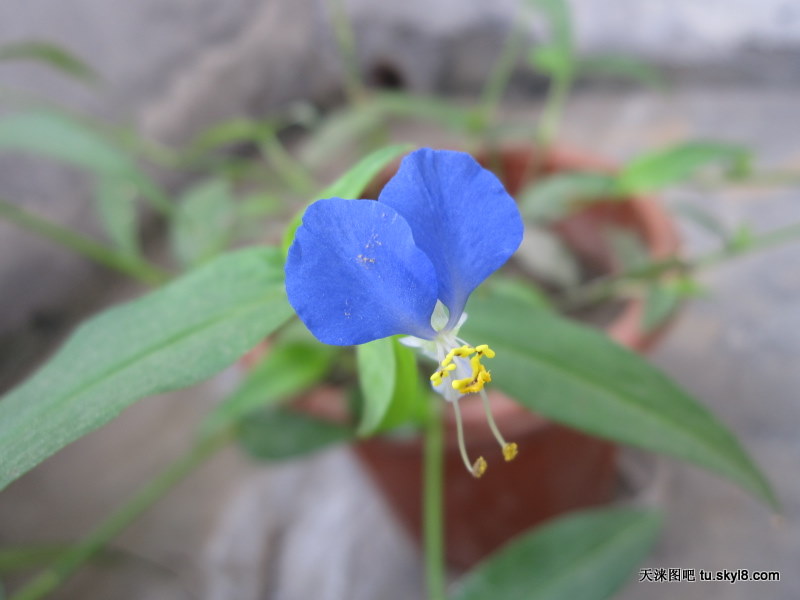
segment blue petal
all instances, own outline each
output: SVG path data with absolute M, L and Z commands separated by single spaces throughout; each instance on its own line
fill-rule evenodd
M 289 301 L 309 330 L 322 342 L 334 345 L 354 345 L 397 334 L 404 334 L 427 338 L 435 337 L 429 321 L 437 299 L 437 284 L 435 270 L 427 256 L 416 246 L 408 223 L 392 208 L 374 201 L 333 198 L 316 201 L 307 209 L 288 254 L 286 266 L 286 288 Z
M 423 148 L 410 154 L 403 160 L 397 173 L 384 188 L 379 197 L 380 203 L 393 207 L 410 225 L 417 246 L 424 251 L 435 267 L 439 286 L 438 297 L 450 310 L 448 327 L 452 327 L 461 315 L 469 295 L 482 281 L 506 262 L 522 242 L 523 224 L 516 204 L 493 174 L 480 166 L 469 154 L 458 152 Z

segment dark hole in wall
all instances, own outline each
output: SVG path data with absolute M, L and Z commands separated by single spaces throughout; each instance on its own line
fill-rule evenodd
M 372 68 L 369 77 L 369 82 L 375 87 L 390 90 L 400 90 L 406 87 L 406 81 L 398 67 L 388 62 L 383 61 L 375 64 Z

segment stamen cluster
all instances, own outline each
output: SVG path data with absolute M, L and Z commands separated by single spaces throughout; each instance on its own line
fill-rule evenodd
M 495 353 L 488 345 L 484 344 L 474 348 L 468 345 L 464 345 L 450 350 L 440 364 L 439 369 L 431 375 L 430 380 L 436 386 L 441 385 L 444 378 L 448 377 L 452 371 L 456 371 L 455 357 L 469 359 L 472 370 L 472 376 L 452 381 L 452 388 L 462 394 L 475 393 L 479 392 L 484 388 L 485 384 L 491 382 L 491 374 L 481 362 L 481 358 L 495 358 Z

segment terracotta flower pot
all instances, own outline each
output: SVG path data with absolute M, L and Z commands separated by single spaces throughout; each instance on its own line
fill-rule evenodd
M 610 501 L 614 493 L 616 481 L 615 446 L 611 443 L 550 422 L 534 414 L 495 390 L 489 393 L 494 416 L 505 437 L 519 445 L 519 454 L 513 462 L 493 461 L 485 476 L 476 481 L 465 469 L 458 452 L 452 411 L 446 410 L 445 483 L 445 532 L 447 561 L 454 567 L 468 568 L 520 532 L 561 513 Z M 584 261 L 607 271 L 612 270 L 611 256 L 602 230 L 608 226 L 623 227 L 638 233 L 652 258 L 663 258 L 676 252 L 678 243 L 673 224 L 654 200 L 637 197 L 628 201 L 598 203 L 562 221 L 556 230 Z M 421 439 L 401 440 L 381 436 L 356 445 L 361 460 L 402 523 L 418 539 L 421 531 L 422 445 Z M 642 326 L 643 302 L 629 299 L 604 329 L 611 338 L 636 351 L 645 351 L 661 332 L 645 332 Z M 498 456 L 498 449 L 479 401 L 466 396 L 460 402 L 468 448 L 472 456 Z M 500 150 L 492 162 L 511 195 L 518 193 L 531 171 L 532 149 L 523 147 Z M 538 174 L 580 170 L 609 171 L 614 166 L 598 158 L 567 150 L 554 150 L 536 164 Z

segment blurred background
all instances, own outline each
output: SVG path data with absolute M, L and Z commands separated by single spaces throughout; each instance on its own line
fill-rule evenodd
M 353 104 L 353 74 L 362 86 L 444 99 L 459 107 L 476 102 L 516 27 L 520 45 L 497 118 L 537 120 L 549 80 L 524 61 L 525 52 L 548 37 L 547 21 L 521 11 L 519 1 L 409 0 L 400 3 L 275 0 L 139 0 L 4 0 L 0 5 L 0 45 L 29 40 L 48 41 L 69 50 L 98 73 L 88 85 L 32 61 L 0 61 L 0 116 L 36 103 L 50 103 L 133 132 L 156 148 L 184 146 L 217 123 L 240 118 L 260 119 L 290 113 L 300 121 L 321 119 Z M 295 462 L 277 465 L 254 464 L 234 449 L 225 450 L 184 481 L 113 544 L 119 555 L 86 568 L 53 598 L 405 599 L 422 597 L 420 560 L 415 546 L 396 523 L 347 449 L 337 448 Z M 646 567 L 780 570 L 781 583 L 701 584 L 630 583 L 621 598 L 800 598 L 796 566 L 800 556 L 800 480 L 795 477 L 800 451 L 797 435 L 800 343 L 800 244 L 789 244 L 730 262 L 702 275 L 709 293 L 686 304 L 650 359 L 710 406 L 739 436 L 774 483 L 785 510 L 780 519 L 730 484 L 675 462 L 654 461 L 649 493 L 667 512 L 667 526 Z M 796 0 L 604 0 L 570 0 L 575 46 L 581 58 L 618 53 L 645 61 L 662 74 L 662 86 L 596 71 L 580 78 L 566 108 L 556 144 L 586 150 L 617 163 L 662 145 L 698 137 L 748 146 L 762 169 L 800 172 L 800 3 Z M 233 369 L 203 386 L 138 403 L 108 426 L 75 443 L 0 493 L 0 545 L 67 543 L 82 536 L 184 448 L 203 412 L 233 385 L 239 374 Z M 0 392 L 9 389 L 47 357 L 82 318 L 105 306 L 140 293 L 143 288 L 0 219 Z M 0 198 L 88 235 L 103 236 L 94 208 L 93 182 L 82 170 L 33 157 L 0 153 Z M 800 220 L 796 178 L 784 185 L 746 185 L 736 188 L 674 189 L 663 194 L 664 203 L 698 205 L 730 227 L 747 221 L 758 232 Z M 355 151 L 337 146 L 335 134 L 312 147 L 308 128 L 291 126 L 280 132 L 290 155 L 305 157 L 318 180 L 330 181 L 347 167 Z M 390 138 L 419 145 L 454 146 L 454 133 L 412 120 L 394 119 Z M 178 173 L 161 165 L 151 166 L 153 178 L 177 194 L 198 179 L 191 170 Z M 164 253 L 163 227 L 144 209 L 141 233 L 152 256 Z M 690 254 L 713 246 L 709 234 L 691 223 L 680 226 L 684 250 Z M 250 157 L 251 146 L 232 143 L 227 152 Z M 276 239 L 267 226 L 253 238 Z

